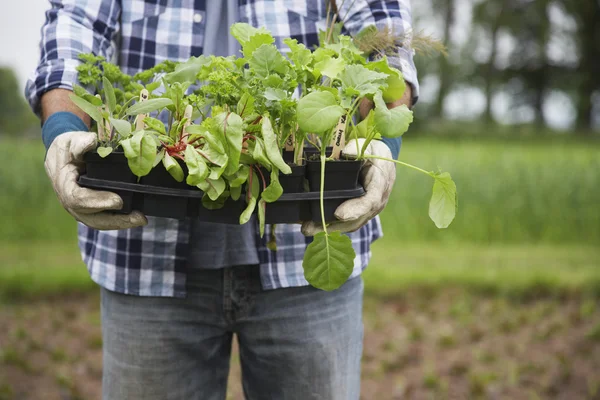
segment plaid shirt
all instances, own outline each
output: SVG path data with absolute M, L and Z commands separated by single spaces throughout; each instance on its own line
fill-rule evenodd
M 39 114 L 40 96 L 46 91 L 56 88 L 70 89 L 77 78 L 78 53 L 93 52 L 119 64 L 125 73 L 134 74 L 166 59 L 180 62 L 203 53 L 206 0 L 51 0 L 52 6 L 42 29 L 41 60 L 35 74 L 27 85 L 26 94 L 33 109 Z M 132 295 L 185 297 L 187 262 L 190 245 L 190 222 L 150 217 L 147 227 L 116 231 L 99 231 L 80 224 L 78 229 L 81 252 L 93 280 L 109 290 Z M 327 0 L 239 0 L 239 21 L 268 28 L 275 35 L 277 47 L 286 51 L 282 39 L 290 36 L 310 47 L 318 43 L 317 32 L 325 24 Z M 313 239 L 303 236 L 298 225 L 278 225 L 275 233 L 278 251 L 271 251 L 265 246 L 273 228 L 267 225 L 264 238 L 258 240 L 258 250 L 263 288 L 268 289 L 307 285 L 303 274 L 302 261 L 306 247 Z M 353 35 L 368 25 L 387 26 L 400 35 L 412 31 L 409 0 L 346 0 L 338 13 L 344 20 L 344 29 Z M 356 252 L 353 276 L 358 276 L 370 261 L 370 244 L 382 235 L 378 216 L 356 232 L 349 234 Z M 412 84 L 415 98 L 418 92 L 418 82 L 410 48 L 400 47 L 397 55 L 390 58 L 390 63 L 403 71 L 405 79 Z

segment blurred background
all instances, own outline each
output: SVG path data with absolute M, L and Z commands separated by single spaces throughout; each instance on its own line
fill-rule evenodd
M 444 41 L 450 57 L 417 55 L 422 90 L 414 124 L 405 136 L 400 158 L 432 171 L 441 168 L 452 173 L 459 190 L 459 214 L 448 230 L 437 230 L 426 215 L 431 183 L 414 172 L 401 168 L 391 201 L 382 216 L 386 236 L 374 245 L 372 264 L 365 274 L 365 345 L 362 393 L 364 399 L 439 398 L 600 399 L 600 147 L 600 2 L 592 0 L 413 0 L 415 29 Z M 76 247 L 75 222 L 59 205 L 44 172 L 39 123 L 29 111 L 22 95 L 25 81 L 37 65 L 39 29 L 48 5 L 46 0 L 8 2 L 0 16 L 0 226 L 0 399 L 98 399 L 101 374 L 101 348 L 97 288 L 89 279 Z M 230 398 L 240 400 L 239 361 L 234 353 Z

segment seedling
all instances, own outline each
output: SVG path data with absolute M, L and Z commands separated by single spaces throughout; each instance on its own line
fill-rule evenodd
M 222 208 L 228 200 L 245 200 L 246 206 L 239 218 L 240 225 L 248 222 L 252 214 L 257 213 L 261 236 L 264 232 L 266 204 L 275 202 L 284 194 L 279 175 L 291 174 L 292 170 L 281 154 L 285 150 L 293 153 L 292 162 L 301 166 L 304 161 L 304 144 L 309 143 L 317 149 L 320 162 L 320 180 L 319 201 L 323 232 L 316 235 L 306 251 L 303 263 L 306 278 L 311 285 L 324 290 L 333 290 L 341 286 L 353 272 L 355 255 L 350 238 L 338 231 L 329 232 L 324 210 L 326 163 L 341 160 L 344 144 L 362 137 L 366 142 L 357 152 L 356 162 L 360 163 L 377 158 L 396 163 L 428 175 L 435 181 L 428 215 L 440 229 L 447 227 L 454 218 L 456 210 L 456 186 L 447 172 L 430 172 L 403 162 L 370 155 L 366 151 L 370 142 L 382 137 L 399 137 L 407 130 L 412 120 L 412 112 L 405 106 L 388 110 L 386 103 L 400 98 L 406 90 L 402 73 L 389 66 L 386 56 L 370 63 L 362 48 L 384 49 L 387 37 L 368 30 L 360 36 L 360 41 L 340 34 L 340 25 L 332 17 L 319 46 L 313 52 L 292 38 L 283 40 L 290 50 L 285 57 L 274 44 L 275 40 L 267 30 L 240 23 L 231 26 L 231 33 L 242 45 L 242 57 L 193 57 L 182 63 L 165 62 L 131 77 L 121 72 L 119 68 L 100 57 L 88 54 L 80 56 L 84 62 L 78 69 L 80 82 L 87 88 L 76 86 L 73 102 L 92 117 L 99 144 L 96 152 L 103 158 L 116 151 L 122 150 L 134 175 L 140 179 L 160 165 L 176 180 L 203 191 L 202 205 L 211 210 Z M 359 124 L 359 103 L 365 98 L 374 101 L 375 109 Z M 327 154 L 328 144 L 334 145 L 332 155 Z M 292 95 L 298 88 L 300 93 L 299 100 Z

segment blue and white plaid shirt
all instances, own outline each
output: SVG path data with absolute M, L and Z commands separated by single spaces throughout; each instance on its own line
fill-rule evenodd
M 206 0 L 50 0 L 52 7 L 47 13 L 47 20 L 42 29 L 41 60 L 33 78 L 28 82 L 26 93 L 32 108 L 39 113 L 41 95 L 48 90 L 58 88 L 71 89 L 77 78 L 78 54 L 92 52 L 118 63 L 125 72 L 132 75 L 164 60 L 183 61 L 203 53 Z M 94 281 L 109 290 L 132 295 L 183 297 L 186 292 L 186 271 L 190 268 L 187 262 L 190 245 L 190 222 L 150 217 L 147 227 L 116 231 L 98 231 L 79 223 L 79 243 L 83 258 Z M 280 49 L 286 50 L 281 40 L 289 36 L 310 47 L 318 44 L 317 31 L 325 25 L 327 0 L 239 0 L 239 20 L 257 27 L 263 26 L 272 32 Z M 264 238 L 257 240 L 263 289 L 272 289 L 308 285 L 303 274 L 302 261 L 306 247 L 312 239 L 303 236 L 298 225 L 278 225 L 275 234 L 278 250 L 273 252 L 265 246 L 273 228 L 267 225 Z M 346 0 L 339 10 L 346 31 L 353 35 L 369 25 L 392 28 L 396 34 L 405 35 L 411 33 L 411 14 L 409 0 Z M 356 232 L 349 234 L 356 252 L 353 276 L 358 276 L 370 261 L 370 244 L 383 234 L 378 216 Z M 415 98 L 419 90 L 411 48 L 401 47 L 396 55 L 390 58 L 390 63 L 403 71 L 405 79 L 412 84 Z

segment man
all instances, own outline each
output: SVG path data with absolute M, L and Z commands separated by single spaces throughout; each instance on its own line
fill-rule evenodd
M 110 211 L 120 209 L 123 201 L 116 194 L 80 188 L 75 182 L 82 169 L 82 155 L 96 146 L 95 135 L 87 132 L 90 119 L 67 98 L 76 79 L 78 53 L 92 52 L 117 61 L 126 73 L 133 74 L 166 59 L 181 61 L 200 54 L 231 55 L 239 51 L 228 31 L 230 24 L 238 21 L 266 27 L 276 36 L 276 44 L 283 49 L 282 38 L 293 37 L 310 47 L 317 44 L 317 33 L 326 15 L 326 0 L 53 0 L 42 31 L 41 60 L 34 77 L 27 85 L 27 97 L 44 122 L 43 137 L 47 150 L 46 169 L 61 203 L 79 222 L 79 246 L 92 278 L 100 285 L 104 352 L 103 397 L 111 400 L 224 399 L 233 333 L 238 337 L 245 395 L 249 399 L 358 399 L 362 345 L 362 282 L 360 274 L 370 259 L 370 244 L 381 235 L 379 218 L 374 218 L 385 206 L 396 174 L 392 163 L 377 161 L 366 165 L 361 174 L 367 195 L 345 203 L 335 212 L 339 220 L 331 226 L 350 233 L 357 255 L 353 277 L 337 291 L 324 292 L 307 285 L 301 267 L 304 251 L 319 225 L 279 225 L 275 233 L 278 251 L 270 251 L 265 244 L 272 230 L 269 226 L 263 240 L 257 236 L 255 223 L 234 226 L 146 217 L 138 212 L 123 216 Z M 338 0 L 337 11 L 348 33 L 355 34 L 367 26 L 390 27 L 399 35 L 410 32 L 411 16 L 408 0 Z M 403 71 L 409 89 L 402 100 L 390 105 L 409 104 L 417 97 L 418 85 L 410 48 L 406 42 L 390 59 L 390 63 Z M 368 152 L 383 156 L 398 156 L 400 141 L 374 142 Z

